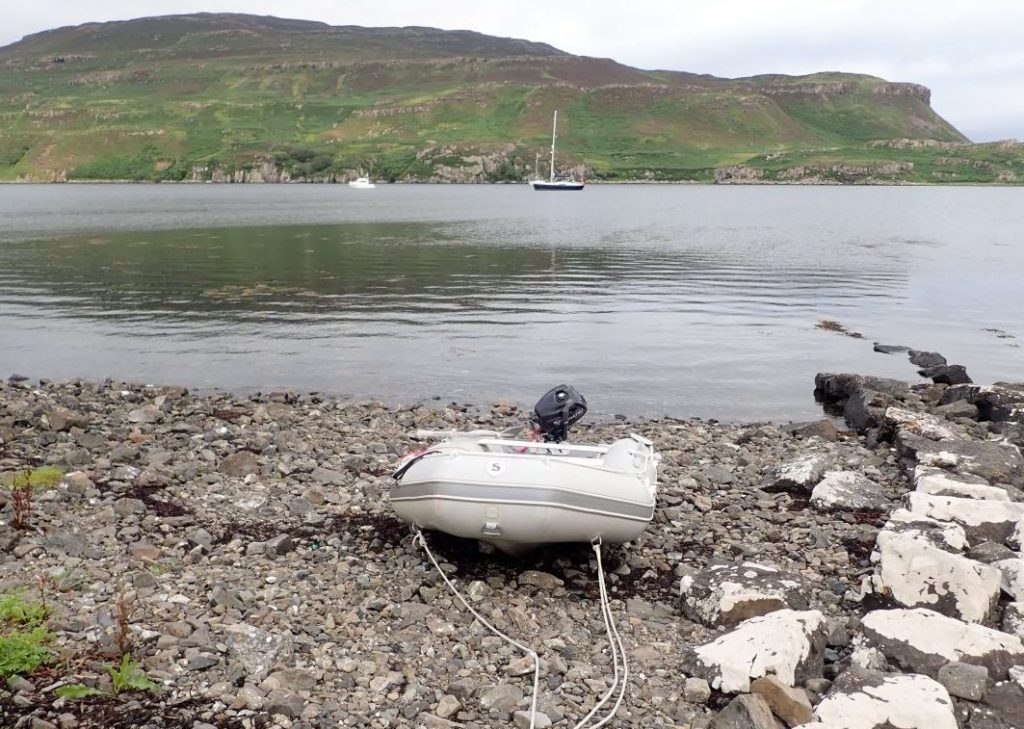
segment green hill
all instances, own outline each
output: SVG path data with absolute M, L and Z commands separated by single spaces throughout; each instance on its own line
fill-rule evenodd
M 587 179 L 634 180 L 885 182 L 1016 182 L 1024 179 L 1024 148 L 1014 144 L 974 145 L 930 108 L 927 88 L 855 74 L 823 73 L 800 77 L 769 75 L 735 79 L 632 68 L 608 59 L 573 56 L 543 43 L 427 28 L 366 28 L 233 14 L 195 14 L 76 26 L 38 33 L 0 49 L 0 180 L 173 180 L 266 181 L 346 179 L 365 169 L 379 179 L 418 181 L 514 181 L 531 176 L 537 155 L 546 155 L 553 110 L 559 109 L 559 163 Z

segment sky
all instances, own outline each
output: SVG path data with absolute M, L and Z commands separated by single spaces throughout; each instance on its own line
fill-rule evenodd
M 468 30 L 547 43 L 574 54 L 612 58 L 638 68 L 675 70 L 735 77 L 766 73 L 804 74 L 819 71 L 845 71 L 872 74 L 889 80 L 921 82 L 932 90 L 932 107 L 975 142 L 1024 137 L 1024 0 L 562 0 L 287 0 L 103 0 L 91 4 L 75 0 L 0 0 L 0 46 L 13 42 L 27 34 L 64 25 L 186 12 L 239 12 L 323 21 L 335 25 L 392 26 L 414 25 Z

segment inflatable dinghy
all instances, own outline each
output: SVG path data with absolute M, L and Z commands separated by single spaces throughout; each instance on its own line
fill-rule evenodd
M 390 494 L 392 507 L 399 517 L 415 526 L 488 542 L 510 554 L 554 542 L 626 542 L 638 536 L 653 518 L 657 489 L 657 466 L 659 458 L 650 441 L 636 434 L 607 445 L 583 445 L 564 442 L 568 427 L 586 412 L 585 400 L 573 388 L 563 385 L 550 391 L 536 406 L 534 420 L 546 442 L 506 438 L 494 430 L 439 434 L 444 440 L 404 459 L 395 472 Z

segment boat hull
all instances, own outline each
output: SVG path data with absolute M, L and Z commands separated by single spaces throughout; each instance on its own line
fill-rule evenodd
M 605 468 L 602 456 L 593 453 L 565 456 L 554 453 L 498 453 L 476 448 L 472 440 L 453 441 L 423 455 L 399 472 L 390 492 L 392 508 L 399 517 L 412 524 L 462 537 L 490 542 L 503 551 L 517 552 L 546 543 L 567 542 L 588 542 L 596 538 L 616 544 L 635 539 L 652 520 L 655 506 L 656 458 L 648 446 L 624 438 L 615 452 L 630 465 L 625 468 Z
M 584 183 L 574 182 L 555 182 L 533 181 L 530 183 L 534 190 L 545 191 L 577 191 L 584 189 Z

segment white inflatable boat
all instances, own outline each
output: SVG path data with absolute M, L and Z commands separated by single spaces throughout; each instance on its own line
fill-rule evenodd
M 400 518 L 419 527 L 486 541 L 507 552 L 519 552 L 544 543 L 601 541 L 615 543 L 627 542 L 639 535 L 653 518 L 657 487 L 657 465 L 659 458 L 650 441 L 636 434 L 602 446 L 509 439 L 492 430 L 442 434 L 447 439 L 407 458 L 397 468 L 390 494 L 392 507 Z M 555 434 L 564 434 L 566 426 L 583 415 L 564 416 L 554 427 Z

